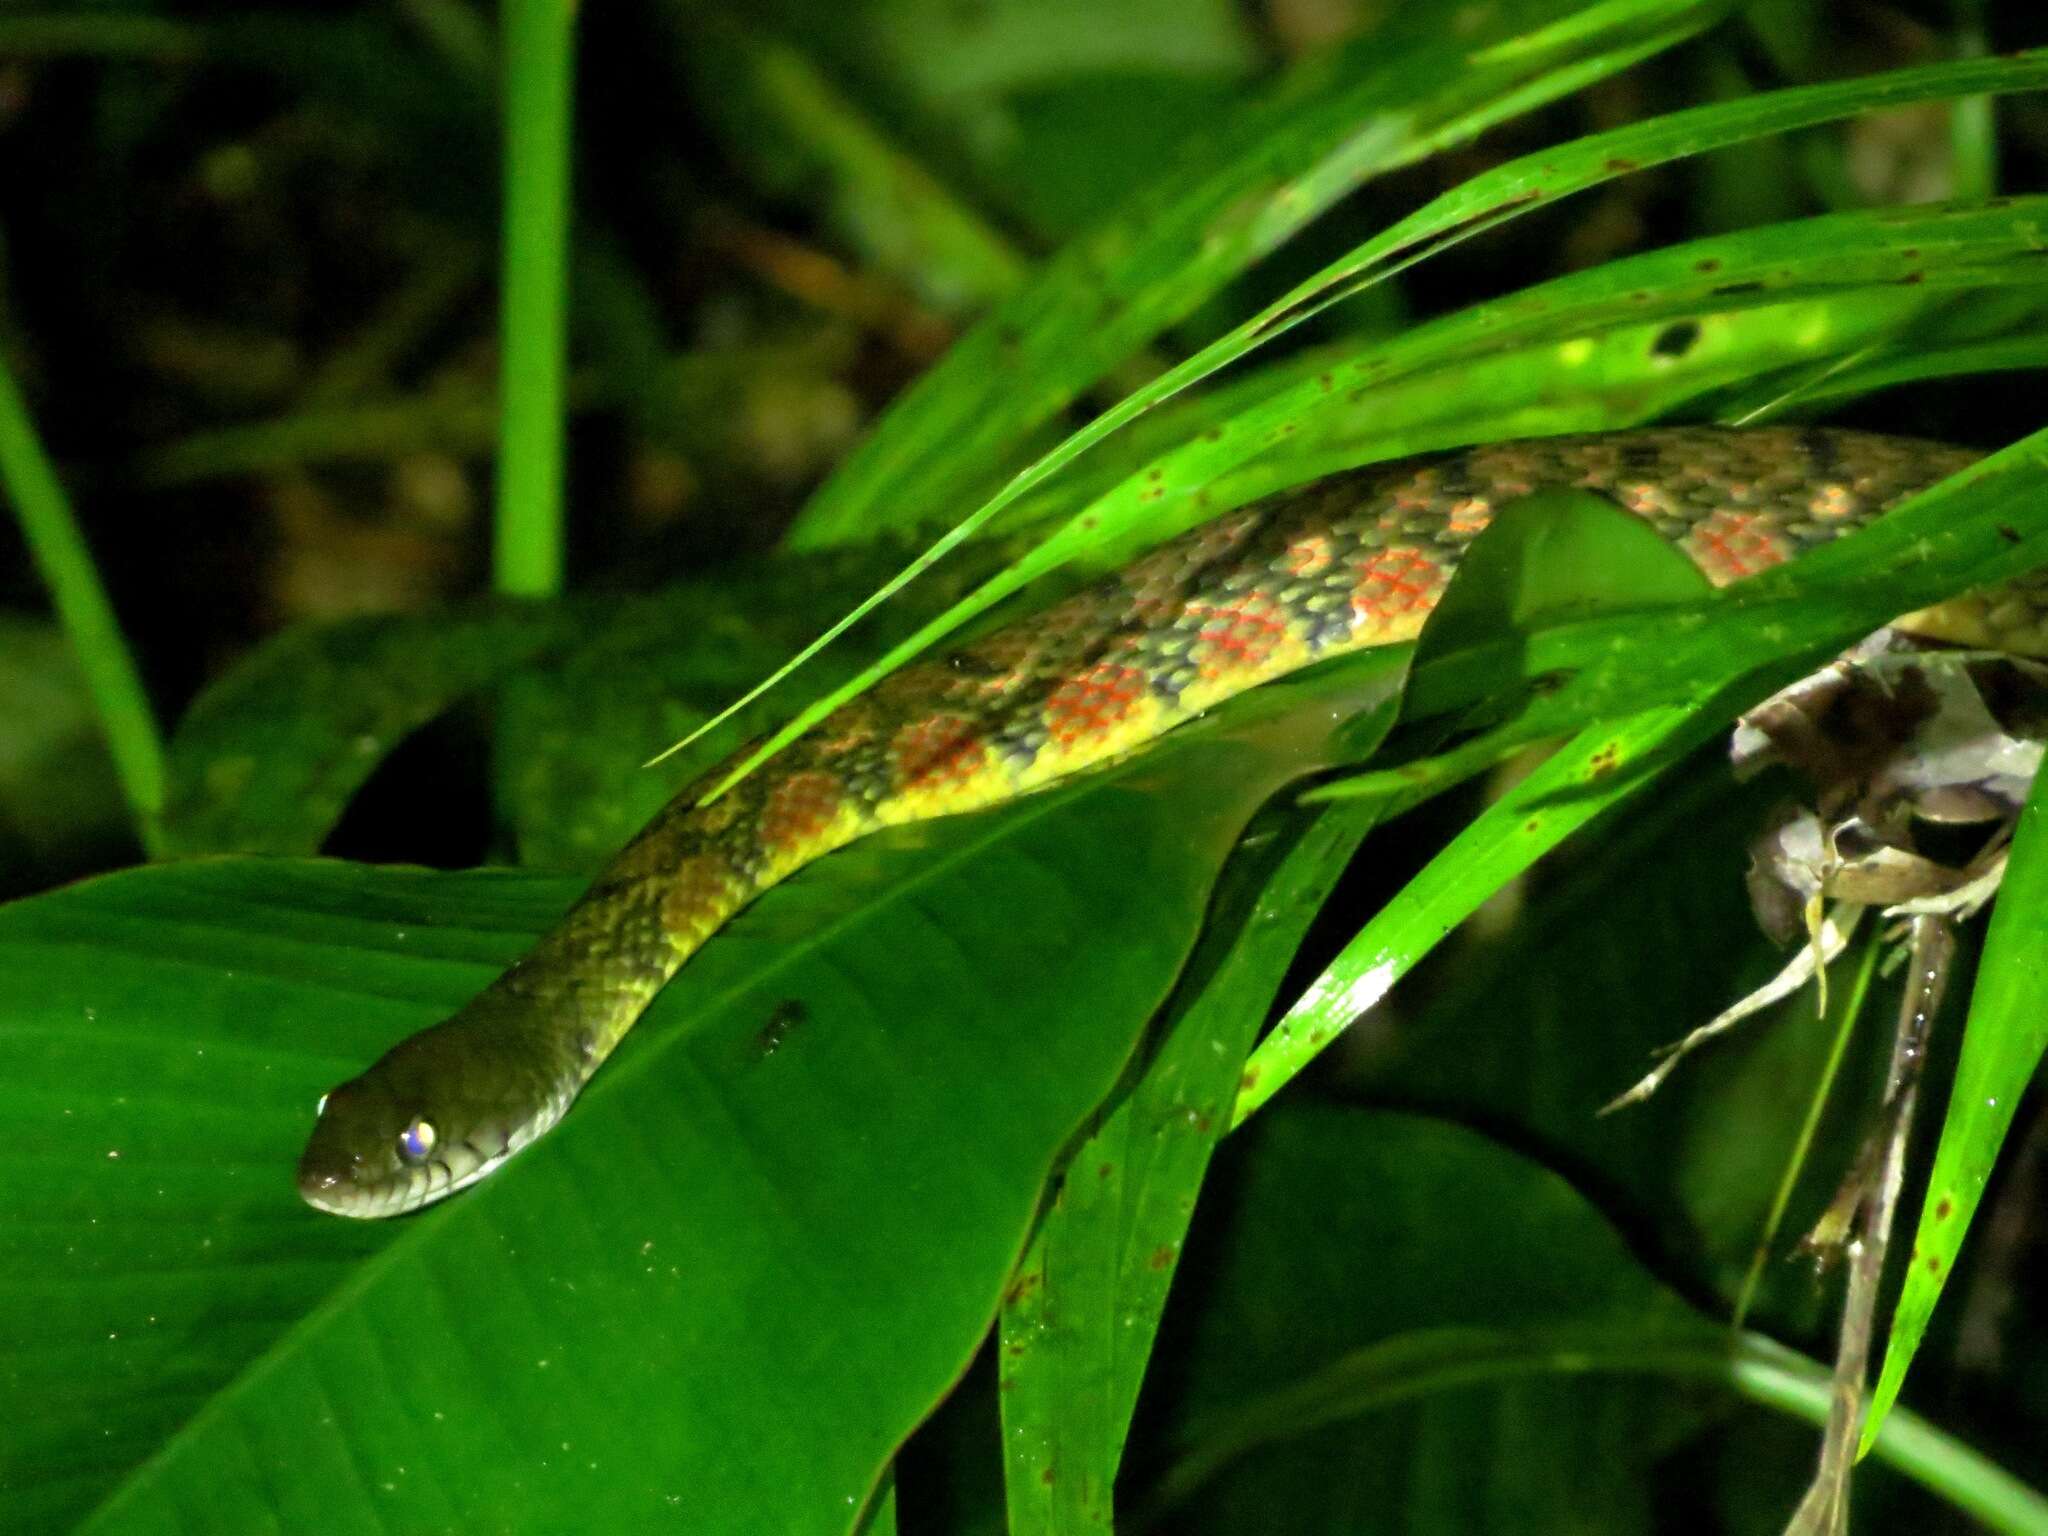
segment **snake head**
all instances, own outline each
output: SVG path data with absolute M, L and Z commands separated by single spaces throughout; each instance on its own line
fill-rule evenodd
M 403 1041 L 360 1075 L 330 1090 L 319 1102 L 316 1125 L 300 1161 L 297 1177 L 300 1196 L 317 1209 L 346 1217 L 381 1218 L 418 1210 L 482 1178 L 560 1119 L 574 1090 L 563 1091 L 560 1076 L 538 1079 L 500 1030 L 477 1027 L 483 1022 L 461 1014 Z

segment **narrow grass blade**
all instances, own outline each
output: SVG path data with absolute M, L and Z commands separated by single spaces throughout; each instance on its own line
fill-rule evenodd
M 501 415 L 494 557 L 495 590 L 510 596 L 546 596 L 560 590 L 563 556 L 562 468 L 567 330 L 567 266 L 576 6 L 569 0 L 504 0 L 503 15 L 504 250 L 503 255 Z
M 157 851 L 165 791 L 164 750 L 157 723 L 107 594 L 57 474 L 41 444 L 11 372 L 0 361 L 0 475 L 34 559 L 83 672 L 141 842 L 147 851 Z
M 1959 1252 L 2016 1111 L 2048 1045 L 2048 1014 L 2043 1007 L 2048 949 L 2048 783 L 2037 781 L 2020 823 L 1973 990 L 1961 1051 L 1902 1291 L 1896 1303 L 1884 1361 L 1864 1426 L 1866 1451 L 1895 1400 Z

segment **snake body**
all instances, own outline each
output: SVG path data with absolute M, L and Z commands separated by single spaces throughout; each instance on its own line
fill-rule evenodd
M 1330 656 L 1414 638 L 1468 545 L 1505 501 L 1545 488 L 1588 487 L 1644 519 L 1724 585 L 1848 532 L 1973 460 L 1968 450 L 1831 429 L 1675 429 L 1522 441 L 1346 472 L 1240 509 L 1194 529 L 1056 606 L 942 658 L 907 668 L 840 710 L 722 798 L 698 807 L 702 780 L 655 815 L 533 949 L 454 1016 L 401 1042 L 361 1075 L 326 1095 L 298 1174 L 304 1199 L 334 1214 L 378 1218 L 419 1208 L 477 1180 L 554 1125 L 667 980 L 739 909 L 810 861 L 878 828 L 990 806 L 1124 754 L 1237 693 Z M 1912 616 L 1919 632 L 1978 644 L 1997 639 L 1995 603 L 1979 597 Z

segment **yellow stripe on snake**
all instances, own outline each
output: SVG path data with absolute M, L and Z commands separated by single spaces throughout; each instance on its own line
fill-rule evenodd
M 476 1181 L 553 1126 L 669 978 L 744 905 L 812 860 L 878 828 L 994 805 L 1120 756 L 1238 693 L 1331 656 L 1414 639 L 1466 547 L 1504 502 L 1541 489 L 1579 487 L 1607 495 L 1687 553 L 1716 585 L 1734 581 L 1851 531 L 1976 457 L 1946 446 L 1835 430 L 1690 428 L 1524 441 L 1342 473 L 1230 513 L 1165 544 L 1114 577 L 947 656 L 905 669 L 836 713 L 722 798 L 699 809 L 697 787 L 680 794 L 631 841 L 526 956 L 452 1017 L 401 1042 L 364 1073 L 325 1096 L 298 1174 L 305 1200 L 337 1215 L 375 1218 L 414 1210 Z M 1989 593 L 1959 600 L 1901 622 L 1932 638 L 2039 652 L 2033 608 Z

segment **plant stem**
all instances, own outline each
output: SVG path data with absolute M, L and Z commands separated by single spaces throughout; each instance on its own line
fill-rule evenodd
M 566 275 L 575 11 L 572 0 L 505 0 L 502 10 L 504 161 L 504 226 L 500 437 L 494 566 L 494 587 L 508 596 L 548 596 L 561 589 L 563 554 L 562 509 L 563 409 L 566 338 Z
M 0 480 L 14 506 L 27 543 L 82 670 L 145 852 L 155 852 L 164 794 L 164 751 L 157 724 L 98 572 L 54 468 L 42 446 L 11 373 L 0 362 Z

